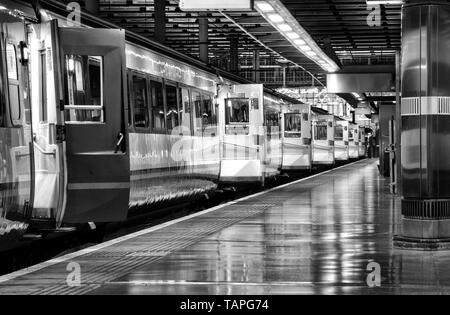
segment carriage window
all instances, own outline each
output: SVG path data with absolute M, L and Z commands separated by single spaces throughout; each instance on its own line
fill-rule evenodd
M 166 90 L 167 112 L 167 127 L 170 132 L 171 130 L 179 125 L 178 107 L 177 96 L 177 88 L 173 86 L 169 85 L 166 85 Z
M 8 78 L 14 80 L 18 80 L 17 56 L 16 51 L 16 47 L 12 44 L 7 44 L 7 64 Z
M 163 96 L 162 83 L 154 81 L 151 81 L 152 108 L 152 112 L 153 126 L 154 129 L 165 129 L 165 116 Z
M 301 121 L 302 123 L 301 117 L 303 117 L 299 114 L 286 114 L 285 117 L 285 137 L 290 138 L 300 138 L 301 136 Z
M 66 99 L 68 103 L 65 107 L 66 113 L 66 122 L 77 123 L 90 123 L 95 122 L 100 123 L 104 122 L 103 93 L 103 57 L 97 56 L 67 55 L 65 60 L 66 90 Z
M 131 101 L 132 103 L 130 91 L 131 90 L 130 81 L 130 75 L 131 74 L 127 73 L 127 93 L 128 106 L 127 110 L 128 118 L 128 127 L 131 127 L 132 122 L 131 117 Z
M 338 141 L 343 141 L 344 136 L 343 133 L 344 129 L 343 126 L 339 125 L 336 125 L 335 128 L 335 140 Z
M 226 116 L 226 124 L 237 123 L 248 123 L 249 121 L 249 99 L 231 99 L 227 101 Z
M 319 121 L 317 121 L 315 126 L 314 127 L 314 139 L 317 140 L 325 140 L 329 139 L 327 137 L 328 125 L 327 121 L 323 120 Z
M 194 113 L 194 125 L 195 131 L 200 131 L 201 133 L 202 127 L 202 108 L 201 110 L 202 104 L 201 96 L 200 92 L 192 91 L 192 102 Z
M 40 74 L 41 78 L 40 87 L 40 100 L 41 104 L 40 111 L 40 121 L 45 123 L 46 121 L 47 123 L 47 77 L 46 56 L 46 52 L 44 49 L 40 54 Z
M 12 121 L 16 121 L 20 120 L 21 116 L 21 108 L 20 95 L 19 80 L 17 62 L 17 56 L 16 47 L 12 44 L 8 43 L 6 51 L 7 53 L 7 70 L 8 76 L 9 98 L 9 105 L 11 116 Z
M 191 130 L 190 109 L 190 101 L 189 90 L 185 88 L 181 88 L 181 105 L 180 112 L 181 112 L 180 119 L 180 125 L 183 127 L 182 132 L 191 134 Z
M 146 78 L 142 77 L 134 76 L 133 74 L 132 81 L 133 92 L 134 106 L 134 119 L 135 127 L 140 128 L 149 128 L 149 116 L 148 105 L 147 86 L 147 82 Z
M 353 141 L 354 139 L 354 130 L 350 129 L 349 132 L 349 141 Z

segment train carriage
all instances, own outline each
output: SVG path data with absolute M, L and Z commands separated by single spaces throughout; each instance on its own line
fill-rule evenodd
M 336 118 L 335 135 L 335 161 L 347 161 L 349 158 L 349 121 L 343 120 Z
M 0 6 L 0 73 L 0 175 L 0 251 L 14 246 L 16 240 L 25 233 L 28 227 L 27 219 L 32 215 L 33 207 L 33 138 L 31 122 L 30 101 L 28 90 L 29 61 L 27 51 L 27 37 L 25 19 L 18 11 L 8 9 Z
M 283 116 L 282 123 L 283 137 L 282 170 L 287 171 L 295 171 L 308 170 L 312 168 L 311 114 L 311 106 L 308 104 L 295 104 L 283 107 Z
M 280 172 L 282 155 L 281 144 L 281 109 L 284 104 L 282 100 L 264 92 L 263 86 L 259 84 L 223 86 L 219 94 L 219 109 L 220 129 L 222 148 L 222 159 L 220 177 L 220 183 L 248 183 L 257 182 L 263 184 L 266 178 L 277 176 Z
M 355 124 L 350 122 L 349 125 L 349 158 L 352 159 L 358 159 L 359 157 L 359 141 L 358 136 L 359 138 L 359 133 L 358 126 Z
M 313 165 L 333 165 L 335 162 L 335 116 L 330 114 L 318 114 L 314 113 L 312 121 L 313 141 L 313 152 L 312 157 Z
M 358 129 L 358 152 L 359 158 L 364 158 L 366 155 L 366 136 L 365 127 L 363 126 L 359 126 Z

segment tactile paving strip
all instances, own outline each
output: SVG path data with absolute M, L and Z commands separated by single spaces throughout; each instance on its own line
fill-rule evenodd
M 106 283 L 125 275 L 135 269 L 160 259 L 165 256 L 188 247 L 207 237 L 248 218 L 260 215 L 275 204 L 247 204 L 243 208 L 241 203 L 230 205 L 210 213 L 178 223 L 172 226 L 118 244 L 78 258 L 81 269 L 81 286 L 75 287 L 69 287 L 66 282 L 65 275 L 55 283 L 30 292 L 30 294 L 37 295 L 59 294 L 63 295 L 78 294 L 86 294 Z

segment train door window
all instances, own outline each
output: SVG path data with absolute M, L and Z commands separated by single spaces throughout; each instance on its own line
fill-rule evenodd
M 203 125 L 202 118 L 202 104 L 201 95 L 200 93 L 196 91 L 192 91 L 192 100 L 194 115 L 193 113 L 194 123 L 194 132 L 202 132 Z
M 285 114 L 285 137 L 288 138 L 300 138 L 301 136 L 301 125 L 302 119 L 301 121 L 302 116 L 299 114 L 290 113 L 292 114 Z
M 47 59 L 45 50 L 40 51 L 39 71 L 40 69 L 40 105 L 41 103 L 40 109 L 40 113 L 39 117 L 41 122 L 46 123 L 48 119 L 47 108 L 47 69 L 46 65 Z
M 226 103 L 225 115 L 226 127 L 226 134 L 240 134 L 249 135 L 249 107 L 250 99 L 228 99 Z
M 152 126 L 155 131 L 155 129 L 161 131 L 165 129 L 165 116 L 164 103 L 163 94 L 162 83 L 154 81 L 151 81 L 152 108 L 152 116 L 153 122 Z
M 129 71 L 127 74 L 127 91 L 128 109 L 127 113 L 128 119 L 128 127 L 130 128 L 132 125 L 132 120 L 131 103 L 132 105 L 131 92 L 130 75 Z
M 355 130 L 351 129 L 349 131 L 349 139 L 350 143 L 352 141 L 354 141 L 354 131 Z
M 132 77 L 132 89 L 133 93 L 132 95 L 133 99 L 134 115 L 134 123 L 136 128 L 149 128 L 149 116 L 148 103 L 147 82 L 147 78 L 134 75 Z
M 167 114 L 167 128 L 169 132 L 179 125 L 179 113 L 177 97 L 177 88 L 174 86 L 170 85 L 166 85 L 166 92 Z
M 185 88 L 181 88 L 181 98 L 180 103 L 181 101 L 180 113 L 181 111 L 180 120 L 180 125 L 183 127 L 182 130 L 183 133 L 188 133 L 188 135 L 191 135 L 191 118 L 190 99 L 189 90 Z
M 65 106 L 66 114 L 66 123 L 104 123 L 103 92 L 103 58 L 99 56 L 67 55 L 65 59 L 66 93 L 66 99 L 69 103 Z
M 317 121 L 314 127 L 314 139 L 317 140 L 327 140 L 327 138 L 328 124 L 326 120 L 320 120 L 318 121 Z
M 269 113 L 266 113 L 266 126 L 275 127 L 279 127 L 280 123 L 279 121 L 279 117 L 278 113 L 271 112 L 267 112 Z
M 19 79 L 17 59 L 17 55 L 16 46 L 10 43 L 8 43 L 6 48 L 7 58 L 8 87 L 9 93 L 9 104 L 11 119 L 13 123 L 19 121 L 21 118 L 21 107 L 20 94 Z
M 275 112 L 267 112 L 265 116 L 265 125 L 266 123 L 267 133 L 268 137 L 272 137 L 270 136 L 275 133 L 280 131 L 280 127 L 279 114 Z
M 336 125 L 335 128 L 335 140 L 338 141 L 343 141 L 344 137 L 343 131 L 344 133 L 344 127 L 341 125 Z

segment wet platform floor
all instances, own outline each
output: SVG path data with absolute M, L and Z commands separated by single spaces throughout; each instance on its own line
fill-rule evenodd
M 335 170 L 248 198 L 118 239 L 0 278 L 0 294 L 253 294 L 450 294 L 450 252 L 428 252 L 394 249 L 392 243 L 400 213 L 400 200 L 389 193 L 389 180 L 378 176 L 377 160 L 364 160 Z M 381 287 L 371 288 L 367 285 L 367 264 L 377 262 L 381 268 Z M 74 274 L 78 265 L 81 277 L 79 287 Z

